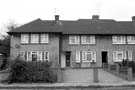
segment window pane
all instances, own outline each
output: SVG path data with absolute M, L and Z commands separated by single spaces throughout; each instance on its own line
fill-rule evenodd
M 38 61 L 42 61 L 42 51 L 38 51 L 37 61 L 38 59 Z
M 113 53 L 113 57 L 114 61 L 121 62 L 124 58 L 124 52 L 122 51 L 114 51 Z
M 48 43 L 49 41 L 49 35 L 47 34 L 41 34 L 41 43 Z
M 80 42 L 80 37 L 78 36 L 69 36 L 69 44 L 79 44 Z
M 48 51 L 44 51 L 44 59 L 45 61 L 49 61 L 49 52 Z
M 89 63 L 92 59 L 92 53 L 87 53 L 87 61 L 89 61 Z
M 32 52 L 32 61 L 37 61 L 37 52 L 35 53 Z
M 81 37 L 82 43 L 83 44 L 95 44 L 95 36 L 83 36 Z
M 79 44 L 80 42 L 80 37 L 79 36 L 75 36 L 75 44 Z
M 132 60 L 132 51 L 128 51 L 128 58 L 131 62 Z
M 32 60 L 31 53 L 32 52 L 27 52 L 27 60 L 30 61 Z
M 124 59 L 122 57 L 122 53 L 118 53 L 117 56 L 118 61 L 119 60 L 120 60 Z
M 81 36 L 81 40 L 82 44 L 86 44 L 86 36 Z
M 20 54 L 21 59 L 24 60 L 25 60 L 25 51 L 21 51 Z
M 95 36 L 91 36 L 91 41 L 90 42 L 91 44 L 95 44 Z
M 27 34 L 21 34 L 21 43 L 28 43 L 29 41 L 29 35 Z
M 135 36 L 127 36 L 128 45 L 129 44 L 135 44 Z
M 80 62 L 80 51 L 76 51 L 76 62 Z
M 37 34 L 31 34 L 31 43 L 38 43 L 39 41 L 39 35 Z
M 125 36 L 113 36 L 113 44 L 125 44 L 126 42 Z
M 82 60 L 86 60 L 86 51 L 82 51 Z

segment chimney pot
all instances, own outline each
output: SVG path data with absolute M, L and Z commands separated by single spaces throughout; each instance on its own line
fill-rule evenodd
M 59 21 L 59 15 L 55 15 L 55 21 Z
M 99 20 L 99 15 L 93 15 L 92 18 L 92 20 Z
M 135 22 L 135 16 L 132 16 L 132 22 Z

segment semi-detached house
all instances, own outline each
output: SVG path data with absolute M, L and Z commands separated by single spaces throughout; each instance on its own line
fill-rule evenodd
M 55 20 L 44 20 L 38 19 L 31 22 L 23 25 L 9 32 L 11 36 L 11 42 L 10 57 L 13 58 L 17 57 L 20 53 L 22 59 L 28 61 L 47 61 L 52 62 L 52 67 L 57 67 L 55 66 L 60 65 L 62 69 L 63 68 L 69 67 L 74 68 L 84 68 L 91 67 L 91 62 L 94 61 L 96 62 L 98 67 L 102 67 L 102 64 L 105 63 L 114 64 L 112 63 L 120 62 L 124 59 L 135 60 L 135 17 L 132 17 L 132 21 L 116 21 L 112 19 L 99 19 L 99 15 L 94 15 L 93 14 L 92 19 L 80 19 L 75 21 L 59 20 L 59 15 L 55 15 Z

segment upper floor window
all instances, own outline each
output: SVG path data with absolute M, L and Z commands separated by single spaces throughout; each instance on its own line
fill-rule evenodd
M 94 51 L 82 51 L 82 61 L 85 62 L 92 62 L 93 60 L 96 61 L 96 52 Z
M 39 34 L 31 34 L 31 43 L 39 43 Z
M 135 44 L 135 36 L 127 36 L 127 43 L 130 44 Z
M 113 44 L 126 44 L 126 41 L 125 36 L 114 36 L 112 37 L 113 39 L 112 38 Z
M 29 43 L 29 34 L 21 34 L 21 43 Z
M 40 43 L 49 43 L 49 35 L 47 34 L 41 34 L 41 38 L 40 41 L 41 39 Z
M 80 39 L 79 35 L 75 35 L 77 36 L 69 36 L 69 44 L 80 44 Z
M 95 36 L 81 36 L 81 43 L 84 44 L 95 44 Z

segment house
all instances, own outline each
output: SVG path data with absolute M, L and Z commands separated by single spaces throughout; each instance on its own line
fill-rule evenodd
M 120 62 L 124 59 L 135 60 L 135 18 L 133 15 L 132 20 L 133 21 L 118 21 L 111 19 L 99 19 L 99 15 L 94 15 L 93 14 L 92 19 L 81 19 L 74 21 L 59 20 L 59 15 L 55 15 L 55 20 L 44 20 L 38 19 L 31 22 L 23 25 L 9 32 L 11 36 L 11 42 L 10 57 L 13 58 L 17 57 L 20 54 L 22 58 L 23 59 L 27 61 L 51 61 L 52 63 L 52 67 L 57 67 L 55 66 L 60 65 L 62 69 L 63 68 L 69 67 L 74 68 L 84 68 L 91 67 L 91 61 L 95 61 L 98 67 L 102 67 L 102 64 L 105 63 L 113 64 L 114 63 Z

